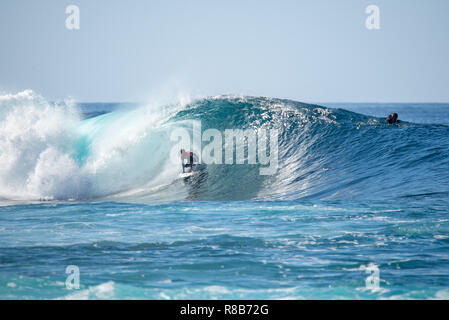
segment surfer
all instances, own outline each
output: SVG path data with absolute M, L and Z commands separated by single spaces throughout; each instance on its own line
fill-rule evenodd
M 398 120 L 398 115 L 397 113 L 393 113 L 389 115 L 388 115 L 386 119 L 386 122 L 389 124 L 395 124 L 400 123 L 400 120 Z
M 185 172 L 185 168 L 190 168 L 190 171 L 188 172 L 192 172 L 193 170 L 194 159 L 197 163 L 198 162 L 198 158 L 197 157 L 194 153 L 190 151 L 186 151 L 183 149 L 182 148 L 180 152 L 181 154 L 182 168 L 184 174 Z M 184 163 L 184 160 L 187 160 L 187 163 Z

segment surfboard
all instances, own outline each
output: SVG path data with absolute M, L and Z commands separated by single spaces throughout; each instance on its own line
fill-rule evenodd
M 178 176 L 181 178 L 185 178 L 185 179 L 190 177 L 196 173 L 194 172 L 189 172 L 187 173 L 182 173 Z
M 181 173 L 178 177 L 186 179 L 194 175 L 199 173 L 200 171 L 205 169 L 206 167 L 206 165 L 204 164 L 194 164 L 193 168 L 194 169 L 190 172 Z

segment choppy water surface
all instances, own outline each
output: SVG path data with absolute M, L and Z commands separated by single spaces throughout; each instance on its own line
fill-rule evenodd
M 0 102 L 0 299 L 106 298 L 193 299 L 198 298 L 303 299 L 449 298 L 449 106 L 442 104 L 401 105 L 333 104 L 326 106 L 309 105 L 287 100 L 245 97 L 219 97 L 196 100 L 186 105 L 155 107 L 111 104 L 55 105 L 29 91 L 18 95 L 2 96 Z M 180 170 L 166 161 L 171 146 L 169 131 L 192 120 L 201 121 L 202 129 L 255 128 L 276 128 L 279 132 L 279 169 L 275 175 L 261 176 L 257 165 L 210 165 L 205 179 L 197 184 L 186 184 L 178 175 Z M 80 269 L 80 290 L 68 290 L 65 284 L 69 264 Z M 380 289 L 366 289 L 367 269 L 370 265 L 380 269 Z M 403 120 L 400 126 L 387 126 L 380 116 L 397 111 Z

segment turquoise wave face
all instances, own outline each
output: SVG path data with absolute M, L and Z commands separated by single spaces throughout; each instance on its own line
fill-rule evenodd
M 125 160 L 134 164 L 125 172 L 134 178 L 121 190 L 139 188 L 152 179 L 151 171 L 140 181 L 132 174 L 135 170 L 148 167 L 159 168 L 167 164 L 168 154 L 174 143 L 170 141 L 169 132 L 185 121 L 200 121 L 203 132 L 208 129 L 218 129 L 221 133 L 228 129 L 256 130 L 262 128 L 276 129 L 279 133 L 279 168 L 273 176 L 260 176 L 260 165 L 209 165 L 207 171 L 207 177 L 186 194 L 182 192 L 174 174 L 165 180 L 156 198 L 161 200 L 178 195 L 193 200 L 209 200 L 290 199 L 389 199 L 393 193 L 397 197 L 407 197 L 425 194 L 444 194 L 449 191 L 449 174 L 447 169 L 449 156 L 449 126 L 437 124 L 419 124 L 404 122 L 398 126 L 387 125 L 382 118 L 371 117 L 341 109 L 329 108 L 286 100 L 259 98 L 218 97 L 195 101 L 183 109 L 163 119 L 153 126 L 146 129 L 141 140 L 124 153 L 132 149 L 136 152 Z M 77 162 L 83 165 L 92 153 L 96 152 L 112 139 L 126 138 L 130 125 L 142 118 L 142 110 L 134 109 L 130 111 L 116 111 L 85 120 L 80 124 L 76 156 Z M 154 201 L 155 194 L 142 192 L 139 197 L 140 202 L 147 197 Z M 121 150 L 122 145 L 116 144 L 111 151 Z M 164 153 L 164 157 L 155 156 L 157 150 Z M 163 134 L 154 134 L 162 129 L 166 130 Z M 174 165 L 174 172 L 180 169 Z M 107 195 L 107 190 L 101 194 Z
M 287 100 L 251 97 L 225 97 L 199 99 L 185 106 L 173 105 L 162 107 L 129 106 L 123 107 L 101 105 L 88 112 L 88 118 L 75 119 L 71 114 L 33 102 L 33 117 L 41 117 L 43 122 L 54 114 L 58 114 L 47 131 L 39 132 L 43 126 L 37 126 L 32 134 L 24 133 L 20 144 L 9 140 L 4 156 L 13 162 L 0 178 L 3 187 L 0 196 L 7 199 L 53 199 L 64 200 L 109 199 L 144 202 L 174 200 L 239 200 L 262 199 L 268 200 L 329 199 L 389 199 L 393 193 L 396 198 L 427 194 L 444 194 L 449 191 L 449 138 L 449 126 L 441 124 L 421 124 L 406 122 L 393 126 L 387 125 L 383 119 L 336 108 L 330 108 Z M 180 127 L 190 129 L 193 121 L 201 123 L 201 130 L 215 129 L 223 134 L 228 129 L 249 130 L 256 133 L 262 129 L 277 130 L 279 150 L 276 158 L 278 165 L 274 175 L 260 175 L 263 166 L 244 164 L 209 165 L 202 180 L 187 187 L 179 180 L 180 164 L 173 160 L 171 153 L 177 143 L 170 138 L 173 131 Z M 70 125 L 66 129 L 64 115 L 70 116 Z M 43 135 L 40 139 L 30 138 Z M 245 146 L 245 156 L 249 152 Z

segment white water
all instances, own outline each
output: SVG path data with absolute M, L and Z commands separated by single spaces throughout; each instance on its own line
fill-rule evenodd
M 162 123 L 179 107 L 167 108 L 151 105 L 131 110 L 114 112 L 83 121 L 74 103 L 66 102 L 58 104 L 50 103 L 30 89 L 17 94 L 0 96 L 0 198 L 18 200 L 61 199 L 65 200 L 78 199 L 97 198 L 138 188 L 152 188 L 168 183 L 176 178 L 178 171 L 168 160 L 170 148 L 169 126 Z

